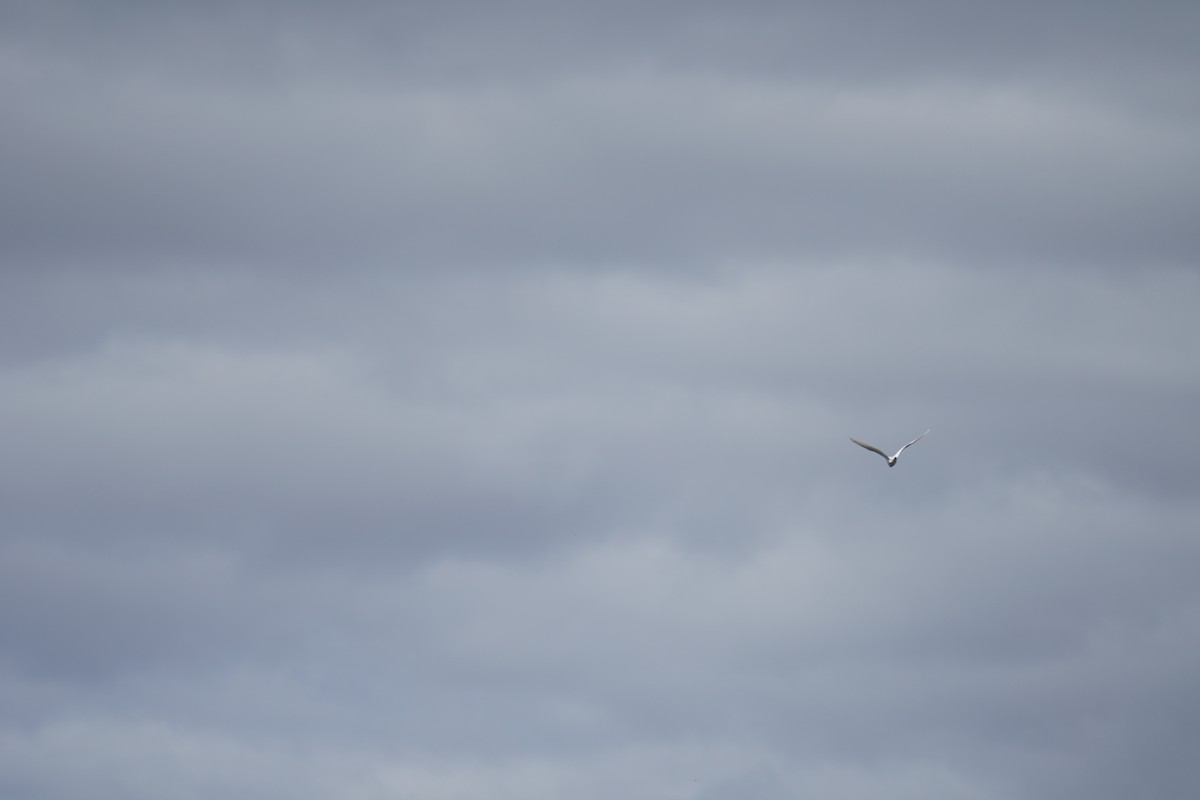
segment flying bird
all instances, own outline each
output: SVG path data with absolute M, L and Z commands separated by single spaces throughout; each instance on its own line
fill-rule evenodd
M 894 467 L 900 455 L 905 449 L 918 441 L 930 432 L 930 429 L 923 433 L 899 449 L 893 456 L 889 456 L 883 451 L 878 448 L 858 440 L 850 436 L 850 440 L 859 446 L 878 454 L 886 459 L 889 467 Z

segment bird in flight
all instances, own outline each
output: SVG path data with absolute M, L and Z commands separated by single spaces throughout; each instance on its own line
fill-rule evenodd
M 864 448 L 878 454 L 886 459 L 889 467 L 894 467 L 900 455 L 905 449 L 918 441 L 931 431 L 928 430 L 923 433 L 899 449 L 893 456 L 889 456 L 883 451 L 878 448 L 858 440 L 850 437 L 851 441 Z

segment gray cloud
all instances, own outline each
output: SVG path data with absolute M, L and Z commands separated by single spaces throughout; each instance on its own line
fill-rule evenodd
M 0 216 L 0 794 L 27 797 L 640 797 L 1187 798 L 1196 792 L 1197 481 L 1196 231 L 1195 13 L 1181 6 L 882 4 L 362 4 L 44 4 L 0 11 L 0 90 L 6 110 Z M 849 434 L 891 447 L 933 427 L 893 471 L 849 443 Z
M 265 4 L 251 9 L 138 13 L 125 25 L 39 24 L 39 35 L 8 48 L 9 154 L 17 187 L 5 209 L 5 239 L 17 259 L 102 253 L 157 261 L 182 251 L 214 261 L 375 262 L 412 268 L 470 263 L 708 261 L 739 257 L 794 258 L 797 254 L 886 253 L 898 248 L 928 257 L 1121 264 L 1135 258 L 1179 264 L 1197 247 L 1186 209 L 1195 205 L 1194 95 L 1156 103 L 1147 94 L 1194 67 L 1130 34 L 1099 54 L 1087 36 L 1115 36 L 1128 21 L 1090 9 L 1077 29 L 1066 17 L 1029 27 L 971 16 L 884 13 L 873 23 L 828 9 L 677 12 L 632 28 L 621 14 L 601 19 L 560 9 L 533 18 L 495 12 L 447 17 L 410 5 L 310 17 Z M 1072 61 L 1054 46 L 1077 43 L 1083 63 L 1166 63 L 1158 70 L 1131 70 L 1128 93 L 1113 94 L 1111 75 L 1060 75 L 1046 60 Z M 978 58 L 1015 68 L 951 70 L 941 61 L 904 60 L 919 44 L 985 41 Z M 759 67 L 750 56 L 713 61 L 711 38 L 791 56 L 788 70 Z M 426 74 L 422 62 L 452 63 L 476 53 L 475 77 Z M 865 62 L 884 57 L 896 67 L 857 74 Z M 809 32 L 813 42 L 777 39 L 796 30 Z M 855 40 L 849 53 L 830 52 L 833 42 Z

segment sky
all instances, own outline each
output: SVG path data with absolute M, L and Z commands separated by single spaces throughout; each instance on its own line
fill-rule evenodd
M 1200 225 L 1200 8 L 1191 3 L 709 2 L 44 2 L 0 6 L 0 796 L 25 799 L 518 800 L 853 798 L 857 800 L 1189 800 L 1200 794 L 1200 424 Z M 849 436 L 891 451 L 930 427 L 893 470 Z

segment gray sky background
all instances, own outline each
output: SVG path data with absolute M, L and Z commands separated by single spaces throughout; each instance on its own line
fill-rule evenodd
M 1189 3 L 565 3 L 363 2 L 4 3 L 0 27 L 0 795 L 31 800 L 201 798 L 493 800 L 842 797 L 866 800 L 1189 800 L 1200 794 L 1200 424 L 1200 224 L 1200 9 Z M 891 470 L 847 436 L 894 449 L 929 426 L 934 430 Z

